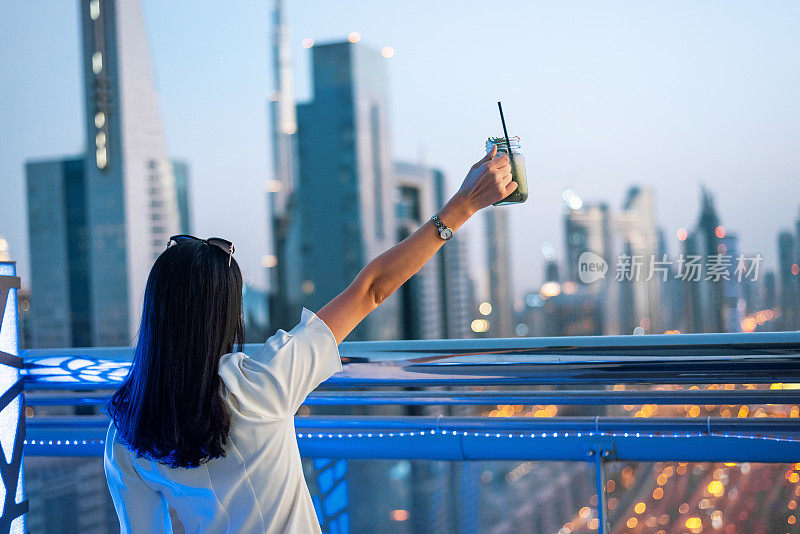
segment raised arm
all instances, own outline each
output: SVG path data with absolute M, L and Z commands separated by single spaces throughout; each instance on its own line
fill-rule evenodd
M 437 252 L 444 242 L 438 235 L 437 227 L 429 220 L 415 232 L 371 261 L 347 288 L 323 307 L 317 314 L 331 330 L 338 344 L 372 311 L 409 279 Z M 511 168 L 507 155 L 496 156 L 496 147 L 472 166 L 458 191 L 438 213 L 443 223 L 455 231 L 479 210 L 508 196 L 518 185 L 511 180 Z

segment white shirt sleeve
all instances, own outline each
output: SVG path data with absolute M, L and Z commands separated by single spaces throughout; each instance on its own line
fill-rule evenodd
M 269 418 L 280 419 L 292 417 L 311 391 L 333 374 L 342 370 L 341 362 L 336 339 L 326 324 L 316 314 L 303 307 L 300 321 L 289 333 L 281 329 L 251 356 L 240 353 L 226 355 L 226 359 L 220 362 L 220 375 L 231 393 L 235 395 L 244 408 Z
M 116 438 L 116 429 L 112 423 L 107 434 L 104 458 L 104 469 L 109 489 L 119 521 L 121 534 L 143 534 L 147 533 L 162 534 L 169 534 L 173 532 L 168 505 L 161 493 L 149 487 L 141 478 L 134 468 L 129 454 L 124 447 L 113 445 Z

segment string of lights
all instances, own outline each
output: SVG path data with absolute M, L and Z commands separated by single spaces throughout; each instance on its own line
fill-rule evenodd
M 590 438 L 594 437 L 607 438 L 667 438 L 690 439 L 698 438 L 753 439 L 770 441 L 800 443 L 800 436 L 785 436 L 758 434 L 734 433 L 670 432 L 608 432 L 604 431 L 596 432 L 550 432 L 517 433 L 509 432 L 478 432 L 462 430 L 441 430 L 431 429 L 422 431 L 413 430 L 398 432 L 315 432 L 299 432 L 295 434 L 298 439 L 345 439 L 422 437 L 439 435 L 444 436 L 467 437 L 497 439 L 511 439 Z M 53 446 L 71 446 L 81 445 L 85 446 L 104 445 L 106 440 L 102 439 L 26 440 L 22 443 L 26 445 Z

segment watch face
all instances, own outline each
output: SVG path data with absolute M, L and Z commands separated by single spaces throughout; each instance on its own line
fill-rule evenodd
M 449 228 L 445 228 L 439 231 L 441 238 L 445 239 L 449 239 L 453 234 L 452 230 Z

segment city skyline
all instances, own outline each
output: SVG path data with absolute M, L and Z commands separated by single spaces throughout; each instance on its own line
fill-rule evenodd
M 797 212 L 796 151 L 789 150 L 798 133 L 800 110 L 784 90 L 795 85 L 797 73 L 783 67 L 798 60 L 788 22 L 799 13 L 793 5 L 768 15 L 739 3 L 635 7 L 631 4 L 605 13 L 585 4 L 578 13 L 550 6 L 514 4 L 525 24 L 540 28 L 545 19 L 555 28 L 541 28 L 540 37 L 522 36 L 520 22 L 510 21 L 512 51 L 528 73 L 526 89 L 496 89 L 509 81 L 508 74 L 499 73 L 495 84 L 472 82 L 454 99 L 454 87 L 471 81 L 471 73 L 493 55 L 480 50 L 499 35 L 494 27 L 470 45 L 465 36 L 447 34 L 445 43 L 430 31 L 445 13 L 455 16 L 447 6 L 425 9 L 431 20 L 413 21 L 414 3 L 395 9 L 409 36 L 378 15 L 381 9 L 365 5 L 339 14 L 327 5 L 307 14 L 292 2 L 287 7 L 300 103 L 308 100 L 308 55 L 301 45 L 303 39 L 340 40 L 351 31 L 360 31 L 365 42 L 377 46 L 392 45 L 396 53 L 388 62 L 393 147 L 398 158 L 443 168 L 452 193 L 469 164 L 480 155 L 484 138 L 498 129 L 493 102 L 502 96 L 511 128 L 521 135 L 531 171 L 532 198 L 521 206 L 505 207 L 513 227 L 529 234 L 528 246 L 513 249 L 514 295 L 518 296 L 541 280 L 541 241 L 560 241 L 560 191 L 569 186 L 589 201 L 618 199 L 631 183 L 656 186 L 657 222 L 668 236 L 671 253 L 677 251 L 676 229 L 692 225 L 698 208 L 691 200 L 703 180 L 716 195 L 723 223 L 738 231 L 741 251 L 763 253 L 767 269 L 777 266 L 777 232 L 794 224 Z M 197 177 L 192 189 L 196 232 L 233 237 L 244 271 L 258 286 L 265 283 L 259 260 L 267 248 L 263 183 L 271 178 L 266 105 L 270 92 L 269 5 L 250 7 L 252 17 L 242 11 L 226 13 L 239 36 L 222 29 L 210 35 L 201 31 L 212 19 L 210 9 L 144 2 L 145 23 L 151 43 L 169 151 L 188 161 Z M 27 112 L 18 116 L 5 105 L 6 123 L 21 134 L 0 147 L 3 177 L 12 185 L 4 200 L 2 227 L 24 278 L 28 269 L 24 222 L 21 160 L 74 152 L 82 145 L 77 5 L 56 6 L 34 25 L 22 23 L 30 13 L 22 6 L 5 6 L 9 52 L 2 60 L 9 79 L 25 79 L 35 88 L 25 94 L 4 86 L 4 100 Z M 482 15 L 458 13 L 462 29 L 467 35 L 481 26 Z M 620 31 L 614 39 L 596 27 L 603 21 Z M 626 17 L 641 24 L 632 30 L 617 28 Z M 35 39 L 57 44 L 50 47 L 28 47 Z M 752 204 L 756 187 L 769 201 Z M 577 17 L 576 28 L 565 28 L 567 14 Z M 459 111 L 459 128 L 453 128 L 452 118 Z M 645 50 L 633 51 L 630 44 L 639 42 Z M 188 17 L 175 27 L 179 13 Z M 41 110 L 30 106 L 35 95 Z M 463 117 L 464 105 L 475 114 Z M 234 186 L 221 191 L 220 181 Z M 190 130 L 215 133 L 199 135 Z

